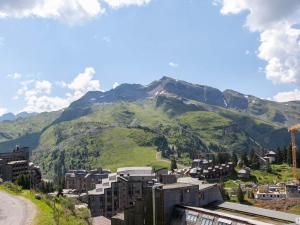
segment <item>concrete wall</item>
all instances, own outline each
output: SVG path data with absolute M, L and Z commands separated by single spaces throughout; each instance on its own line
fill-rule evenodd
M 199 193 L 199 206 L 204 206 L 209 204 L 213 202 L 219 201 L 223 201 L 222 195 L 218 186 L 216 184 L 215 186 L 207 188 L 208 189 L 200 190 Z

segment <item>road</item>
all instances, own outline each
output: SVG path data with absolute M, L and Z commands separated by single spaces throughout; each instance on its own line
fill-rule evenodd
M 37 211 L 35 205 L 28 200 L 22 197 L 16 196 L 14 196 L 2 191 L 0 191 L 0 225 L 29 225 L 33 224 L 33 220 L 35 216 Z

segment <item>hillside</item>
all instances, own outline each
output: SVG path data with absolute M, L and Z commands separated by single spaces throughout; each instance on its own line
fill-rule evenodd
M 30 146 L 33 150 L 32 157 L 35 162 L 39 164 L 46 174 L 53 176 L 55 169 L 66 170 L 72 168 L 89 168 L 102 166 L 114 170 L 120 166 L 143 166 L 147 165 L 158 166 L 169 166 L 163 161 L 157 161 L 155 157 L 158 150 L 166 157 L 177 153 L 181 157 L 196 158 L 200 152 L 236 151 L 242 152 L 254 149 L 259 152 L 264 148 L 272 148 L 289 145 L 290 137 L 286 127 L 300 121 L 300 102 L 279 103 L 260 99 L 256 97 L 239 93 L 232 90 L 221 91 L 215 88 L 202 85 L 192 84 L 166 77 L 161 79 L 146 86 L 135 84 L 125 84 L 106 92 L 90 92 L 61 112 L 44 113 L 10 121 L 0 122 L 0 151 L 6 151 L 13 148 L 16 144 Z

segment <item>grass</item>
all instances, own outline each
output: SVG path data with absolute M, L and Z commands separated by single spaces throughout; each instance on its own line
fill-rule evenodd
M 13 195 L 21 196 L 29 200 L 36 206 L 37 210 L 37 214 L 34 219 L 34 225 L 51 225 L 55 224 L 64 225 L 82 225 L 91 224 L 91 218 L 88 209 L 75 209 L 75 205 L 78 201 L 62 197 L 56 198 L 58 197 L 53 197 L 41 194 L 41 199 L 39 200 L 35 198 L 36 191 L 23 190 L 18 186 L 12 183 L 5 183 L 2 185 L 0 185 L 0 189 Z
M 53 215 L 53 211 L 51 207 L 47 204 L 44 201 L 35 199 L 35 193 L 28 190 L 13 191 L 12 189 L 7 187 L 8 186 L 0 185 L 0 189 L 13 195 L 21 196 L 29 200 L 36 205 L 37 209 L 37 214 L 34 221 L 34 224 L 39 225 L 52 225 L 54 224 Z
M 168 167 L 169 169 L 169 164 L 164 161 L 160 161 L 156 160 L 156 155 L 157 151 L 155 147 L 151 146 L 140 146 L 135 142 L 138 141 L 134 138 L 138 138 L 139 143 L 140 142 L 150 137 L 143 131 L 134 129 L 118 128 L 107 130 L 100 135 L 98 141 L 105 144 L 103 147 L 101 156 L 99 160 L 97 160 L 97 164 L 102 167 L 111 169 L 113 171 L 120 167 L 135 166 L 151 166 L 155 168 L 160 167 Z

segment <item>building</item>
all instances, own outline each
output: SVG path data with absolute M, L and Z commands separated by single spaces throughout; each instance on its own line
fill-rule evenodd
M 71 170 L 67 173 L 65 175 L 65 188 L 74 190 L 77 193 L 82 193 L 91 190 L 95 189 L 97 184 L 101 184 L 103 179 L 107 179 L 110 172 L 111 171 L 100 168 L 98 168 L 100 169 L 92 170 L 88 172 L 85 170 Z
M 17 161 L 11 161 L 6 163 L 2 168 L 2 173 L 3 173 L 2 177 L 4 181 L 9 181 L 13 182 L 16 181 L 19 176 L 24 175 L 29 175 L 29 161 L 27 160 L 21 160 Z
M 218 179 L 226 176 L 231 175 L 234 170 L 234 166 L 232 162 L 229 162 L 225 164 L 213 165 L 212 161 L 211 160 L 201 159 L 195 159 L 194 161 L 193 159 L 191 170 L 190 168 L 189 173 L 192 177 L 197 178 L 209 180 L 210 179 Z
M 172 220 L 169 225 L 247 225 L 264 225 L 295 224 L 295 222 L 298 217 L 297 215 L 271 210 L 245 205 L 234 203 L 224 202 L 207 208 L 200 207 L 180 206 L 176 206 L 173 215 Z
M 127 208 L 135 206 L 138 199 L 143 199 L 144 197 L 145 191 L 148 186 L 148 182 L 150 182 L 155 179 L 155 175 L 152 171 L 152 167 L 130 167 L 126 168 L 119 168 L 115 174 L 109 174 L 108 178 L 102 180 L 102 184 L 97 184 L 95 189 L 88 192 L 88 203 L 92 216 L 104 216 L 110 218 L 120 212 Z
M 260 186 L 257 188 L 257 192 L 255 194 L 255 198 L 259 200 L 279 200 L 286 199 L 287 197 L 286 190 L 285 186 L 275 185 L 262 185 L 264 186 Z
M 30 162 L 29 163 L 29 169 L 30 181 L 31 185 L 35 186 L 41 183 L 42 179 L 42 174 L 40 168 L 41 167 L 36 166 L 34 163 Z
M 265 154 L 264 159 L 268 160 L 268 162 L 272 164 L 276 162 L 276 156 L 277 154 L 273 151 L 271 150 L 269 151 Z
M 38 177 L 42 174 L 36 170 L 39 170 L 33 166 L 35 165 L 29 161 L 30 151 L 28 147 L 20 147 L 18 146 L 11 152 L 0 153 L 0 175 L 4 182 L 5 181 L 12 181 L 12 182 L 16 181 L 17 177 L 23 175 L 31 175 L 31 171 L 36 179 L 35 179 L 31 181 L 39 183 L 41 179 Z
M 0 153 L 0 159 L 2 159 L 5 163 L 13 161 L 27 160 L 28 162 L 30 155 L 30 149 L 27 147 L 20 147 L 18 146 L 11 152 Z
M 300 187 L 297 185 L 286 185 L 286 192 L 287 198 L 300 198 Z
M 250 168 L 246 167 L 244 167 L 244 168 L 238 171 L 238 178 L 242 179 L 246 179 L 245 180 L 250 178 L 250 172 L 251 172 Z

